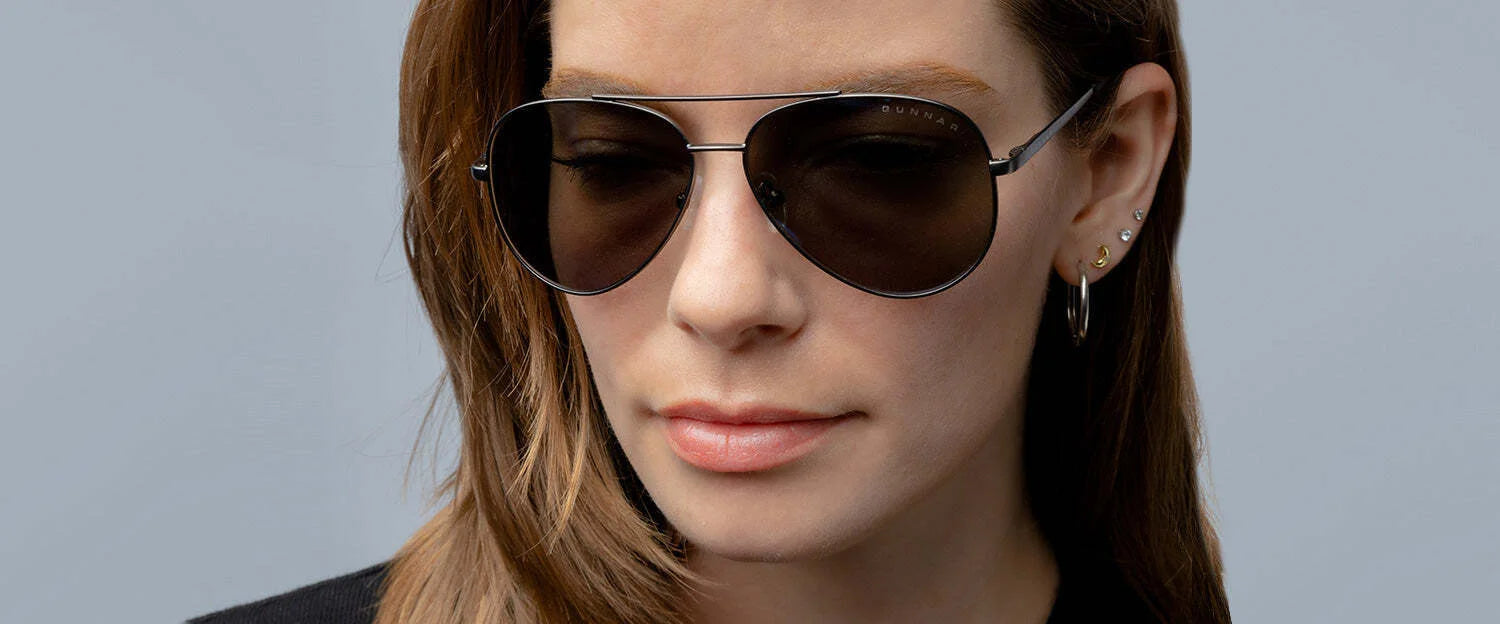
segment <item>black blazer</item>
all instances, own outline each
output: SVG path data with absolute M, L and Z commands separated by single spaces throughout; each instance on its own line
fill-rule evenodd
M 374 620 L 378 598 L 377 591 L 386 573 L 389 560 L 348 574 L 320 581 L 286 592 L 188 619 L 186 624 L 370 624 Z
M 351 573 L 324 580 L 276 595 L 192 618 L 185 624 L 372 624 L 376 610 L 379 585 L 385 577 L 390 561 L 385 561 Z M 1120 622 L 1148 621 L 1116 611 L 1106 616 L 1088 613 L 1080 601 L 1082 597 L 1065 582 L 1060 586 L 1056 604 L 1046 624 L 1107 621 Z

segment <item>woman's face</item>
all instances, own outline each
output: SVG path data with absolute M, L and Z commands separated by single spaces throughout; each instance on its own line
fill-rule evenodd
M 1077 164 L 1056 140 L 1015 174 L 996 178 L 999 213 L 995 237 L 979 267 L 953 288 L 921 299 L 889 299 L 856 290 L 809 263 L 777 232 L 756 203 L 737 152 L 699 152 L 693 196 L 672 237 L 646 268 L 622 286 L 599 296 L 567 296 L 611 429 L 664 516 L 696 547 L 735 560 L 794 560 L 831 554 L 898 523 L 921 522 L 925 514 L 961 513 L 976 495 L 1019 503 L 1020 437 L 1027 369 L 1049 273 L 1079 199 L 1072 183 Z M 1050 121 L 1035 60 L 1010 31 L 991 0 L 931 0 L 927 2 L 726 2 L 557 0 L 552 11 L 553 76 L 548 96 L 587 96 L 613 81 L 654 94 L 721 94 L 807 91 L 860 74 L 891 82 L 895 91 L 945 101 L 977 122 L 996 155 L 1024 142 Z M 663 407 L 700 400 L 732 412 L 752 405 L 843 415 L 788 463 L 756 470 L 755 458 L 734 455 L 716 468 L 676 451 Z M 694 143 L 741 143 L 755 118 L 785 100 L 660 104 Z

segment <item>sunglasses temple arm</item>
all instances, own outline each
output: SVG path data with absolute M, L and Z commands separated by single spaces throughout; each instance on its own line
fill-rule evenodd
M 469 169 L 472 177 L 479 182 L 484 182 L 488 181 L 489 173 L 489 169 L 486 156 L 481 155 L 481 157 L 471 165 Z
M 1100 88 L 1103 82 L 1089 89 L 1071 106 L 1024 144 L 1011 149 L 1007 157 L 990 161 L 990 170 L 993 175 L 997 176 L 1011 173 L 1018 169 L 1033 156 L 1058 132 L 1066 125 Z

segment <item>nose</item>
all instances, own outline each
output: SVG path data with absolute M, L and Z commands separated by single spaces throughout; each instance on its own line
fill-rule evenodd
M 671 323 L 720 349 L 734 351 L 787 339 L 799 332 L 808 317 L 805 304 L 792 278 L 801 258 L 767 219 L 743 173 L 738 153 L 698 154 L 702 178 L 684 216 L 687 236 L 679 238 L 686 247 L 670 290 L 667 310 Z

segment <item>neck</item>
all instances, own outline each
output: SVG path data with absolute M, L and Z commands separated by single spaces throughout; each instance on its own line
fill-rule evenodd
M 1043 624 L 1050 613 L 1060 578 L 1056 562 L 1024 501 L 1018 431 L 1008 430 L 985 445 L 942 484 L 851 548 L 820 559 L 777 562 L 735 561 L 690 547 L 687 566 L 710 581 L 694 608 L 694 621 L 703 624 L 730 624 L 772 621 L 862 622 L 879 621 L 921 621 Z

